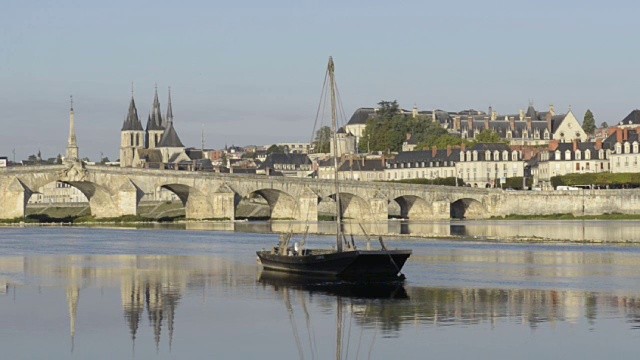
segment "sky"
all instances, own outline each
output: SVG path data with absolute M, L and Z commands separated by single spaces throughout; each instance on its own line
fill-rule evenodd
M 101 153 L 113 160 L 119 158 L 120 130 L 127 112 L 132 85 L 140 119 L 145 126 L 157 83 L 162 110 L 166 110 L 167 90 L 170 85 L 175 127 L 185 146 L 201 147 L 203 132 L 206 148 L 220 149 L 227 145 L 265 145 L 280 142 L 306 142 L 310 141 L 328 58 L 333 55 L 345 122 L 358 107 L 376 107 L 378 102 L 396 100 L 404 108 L 459 110 L 468 109 L 487 110 L 490 105 L 500 114 L 517 113 L 532 101 L 537 110 L 547 110 L 551 103 L 559 114 L 571 109 L 581 122 L 587 108 L 593 112 L 597 123 L 616 124 L 639 105 L 639 27 L 637 21 L 640 3 L 633 1 L 514 0 L 456 1 L 307 1 L 303 0 L 167 1 L 130 1 L 32 0 L 4 2 L 0 14 L 0 155 L 20 160 L 41 150 L 43 158 L 65 154 L 69 123 L 69 95 L 73 95 L 78 143 L 81 157 L 98 160 Z

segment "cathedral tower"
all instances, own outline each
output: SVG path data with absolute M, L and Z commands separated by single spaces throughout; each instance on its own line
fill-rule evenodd
M 120 167 L 133 167 L 133 160 L 137 149 L 144 149 L 145 133 L 139 120 L 132 91 L 132 95 L 127 116 L 124 121 L 121 131 Z
M 157 148 L 160 141 L 166 128 L 161 113 L 160 108 L 160 104 L 158 98 L 157 86 L 156 85 L 153 107 L 151 114 L 149 115 L 146 127 L 146 148 L 150 149 Z M 170 103 L 170 94 L 169 97 L 169 107 L 171 106 Z

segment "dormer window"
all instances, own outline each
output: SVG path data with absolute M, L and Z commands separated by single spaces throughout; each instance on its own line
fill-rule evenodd
M 550 138 L 550 134 L 548 130 L 549 129 L 545 129 L 544 134 L 544 138 L 545 140 L 549 140 Z
M 575 155 L 575 159 L 577 160 L 581 160 L 581 152 L 580 150 L 576 150 Z
M 591 154 L 590 150 L 586 150 L 585 153 L 585 160 L 590 160 L 591 158 Z
M 478 153 L 475 149 L 473 152 L 473 161 L 478 161 Z
M 498 151 L 496 151 L 498 150 L 494 151 L 494 155 L 493 157 L 494 161 L 499 161 L 500 159 L 500 155 Z
M 517 151 L 513 151 L 512 154 L 512 161 L 517 161 L 518 159 L 518 153 Z
M 571 160 L 571 152 L 570 150 L 566 150 L 565 155 L 565 160 Z
M 509 131 L 507 131 L 506 136 L 507 139 L 511 139 L 512 137 L 512 133 L 509 129 Z
M 485 161 L 491 161 L 491 153 L 488 149 L 486 152 L 485 150 Z
M 639 145 L 637 141 L 634 141 L 633 144 L 633 153 L 638 153 L 639 151 L 638 146 L 639 148 Z
M 622 152 L 622 145 L 620 143 L 616 143 L 615 147 L 615 151 L 617 154 L 621 154 Z
M 505 149 L 505 151 L 503 151 L 502 156 L 502 160 L 504 161 L 508 161 L 509 159 L 508 153 Z
M 625 142 L 624 145 L 624 153 L 630 153 L 630 144 L 627 142 Z

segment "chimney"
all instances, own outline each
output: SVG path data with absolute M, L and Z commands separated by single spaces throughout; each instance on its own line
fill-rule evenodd
M 527 117 L 526 120 L 527 126 L 527 130 L 530 131 L 532 130 L 532 121 L 531 117 Z
M 628 141 L 628 128 L 625 128 L 623 134 L 624 135 L 623 138 L 624 141 Z
M 555 115 L 554 105 L 552 104 L 550 105 L 549 106 L 549 113 L 552 115 L 550 116 L 555 116 L 556 114 Z
M 549 113 L 546 114 L 547 128 L 550 134 L 552 134 L 552 116 L 553 116 L 550 111 Z
M 575 153 L 578 149 L 578 139 L 573 139 L 573 150 Z
M 521 109 L 519 112 L 519 119 L 522 120 L 524 119 L 525 115 L 525 111 Z
M 515 129 L 515 121 L 514 117 L 510 117 L 509 119 L 510 123 L 510 127 L 513 132 Z
M 616 132 L 617 128 L 618 127 L 609 127 L 607 130 L 608 136 L 610 136 L 614 133 Z
M 434 146 L 432 148 L 432 157 L 435 158 L 437 157 L 437 148 L 438 147 Z
M 468 124 L 467 127 L 468 125 L 468 130 L 472 130 L 473 128 L 473 119 L 470 115 L 467 119 Z
M 459 131 L 460 129 L 460 117 L 455 117 L 454 120 L 454 130 Z
M 385 156 L 382 156 L 381 158 L 381 162 L 383 167 L 386 167 L 386 160 Z
M 617 143 L 623 143 L 623 138 L 622 129 L 618 128 L 616 130 L 616 139 Z
M 600 138 L 596 139 L 596 141 L 595 146 L 596 150 L 601 150 L 602 148 L 602 140 L 603 139 Z
M 461 150 L 462 152 L 466 152 L 466 144 L 462 143 L 461 146 Z
M 549 143 L 549 151 L 554 151 L 558 148 L 559 144 L 559 141 L 557 140 L 550 140 Z
M 363 156 L 362 161 L 362 165 L 364 168 L 365 164 L 365 159 Z
M 485 130 L 489 130 L 489 117 L 485 117 L 484 120 Z
M 491 117 L 490 120 L 493 121 L 497 120 L 498 115 L 497 112 L 493 111 L 490 114 Z
M 406 139 L 407 141 L 411 139 L 412 134 L 411 133 L 407 133 L 406 135 Z
M 350 157 L 349 160 L 349 167 L 352 168 L 353 168 L 353 157 Z
M 452 152 L 452 148 L 451 145 L 447 145 L 447 156 L 450 156 Z

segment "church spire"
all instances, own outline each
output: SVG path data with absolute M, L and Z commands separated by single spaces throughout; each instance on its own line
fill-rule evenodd
M 73 161 L 79 158 L 78 151 L 77 140 L 75 132 L 75 119 L 73 107 L 73 98 L 71 94 L 70 99 L 70 128 L 69 132 L 68 145 L 66 151 L 66 160 Z
M 171 99 L 171 89 L 169 86 L 168 91 L 168 106 L 167 111 L 165 115 L 167 121 L 172 122 L 173 120 L 172 104 Z

